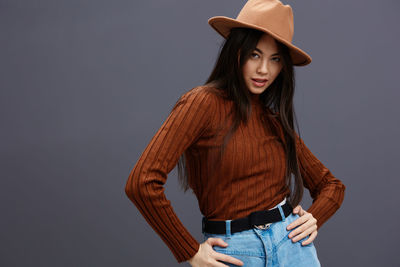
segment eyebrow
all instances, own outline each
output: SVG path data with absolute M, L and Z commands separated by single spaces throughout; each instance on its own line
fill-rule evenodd
M 261 49 L 256 48 L 255 49 L 255 50 L 262 54 L 264 53 L 260 50 Z M 272 56 L 279 55 L 278 51 L 277 53 L 272 54 Z

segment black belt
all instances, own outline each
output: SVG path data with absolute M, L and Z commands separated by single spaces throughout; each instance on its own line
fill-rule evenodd
M 270 210 L 265 210 L 252 212 L 249 216 L 233 220 L 230 223 L 231 229 L 231 233 L 233 233 L 251 229 L 256 225 L 260 225 L 264 224 L 277 222 L 283 220 L 278 207 Z M 209 220 L 203 216 L 202 223 L 202 232 L 213 234 L 226 234 L 226 222 L 224 219 L 223 221 Z M 285 218 L 294 210 L 287 199 L 285 204 L 281 206 L 285 216 Z

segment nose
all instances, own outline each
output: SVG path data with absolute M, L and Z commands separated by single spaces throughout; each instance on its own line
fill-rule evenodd
M 260 64 L 257 69 L 257 72 L 261 74 L 267 74 L 269 70 L 268 61 L 264 60 L 260 63 Z

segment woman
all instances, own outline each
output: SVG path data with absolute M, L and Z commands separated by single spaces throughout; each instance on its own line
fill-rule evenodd
M 311 57 L 291 43 L 293 32 L 293 17 L 291 7 L 276 0 L 249 0 L 235 19 L 220 16 L 209 19 L 209 24 L 226 39 L 210 76 L 204 85 L 193 88 L 182 95 L 163 124 L 143 152 L 129 176 L 125 190 L 127 195 L 138 208 L 147 221 L 169 247 L 178 262 L 187 261 L 193 266 L 320 266 L 313 242 L 321 226 L 333 215 L 343 202 L 345 187 L 311 152 L 294 130 L 293 124 L 294 66 L 303 66 L 311 63 Z M 187 230 L 178 218 L 164 193 L 164 186 L 168 174 L 178 163 L 179 179 L 185 191 L 190 188 L 198 199 L 200 210 L 204 216 L 202 221 L 203 243 L 199 243 Z M 314 202 L 306 212 L 299 204 L 303 195 L 303 186 L 309 190 Z

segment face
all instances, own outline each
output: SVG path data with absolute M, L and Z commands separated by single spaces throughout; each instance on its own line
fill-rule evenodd
M 282 67 L 281 57 L 278 52 L 278 47 L 275 40 L 269 35 L 263 34 L 258 43 L 254 51 L 253 50 L 246 62 L 243 66 L 243 76 L 246 84 L 248 88 L 252 93 L 256 94 L 260 94 L 266 90 L 268 86 L 272 83 L 281 71 Z

